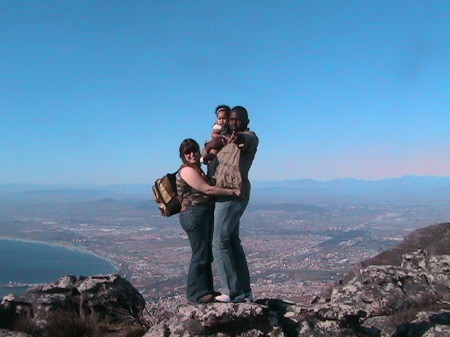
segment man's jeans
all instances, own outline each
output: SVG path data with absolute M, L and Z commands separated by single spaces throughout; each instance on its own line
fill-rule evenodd
M 248 203 L 240 199 L 218 198 L 215 205 L 214 218 L 213 249 L 214 263 L 217 270 L 223 293 L 229 295 L 232 300 L 242 300 L 251 294 L 249 271 L 245 254 L 239 236 L 240 219 Z

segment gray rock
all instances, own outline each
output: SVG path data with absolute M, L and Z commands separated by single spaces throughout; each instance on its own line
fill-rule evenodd
M 213 303 L 204 305 L 182 305 L 178 307 L 178 311 L 172 318 L 161 323 L 151 328 L 145 335 L 145 337 L 176 336 L 192 336 L 197 335 L 202 336 L 246 336 L 250 337 L 255 336 L 285 336 L 279 326 L 279 318 L 278 314 L 267 306 L 254 303 Z
M 100 321 L 121 324 L 133 324 L 141 317 L 145 304 L 143 296 L 125 279 L 118 275 L 107 275 L 75 278 L 77 277 L 69 275 L 64 277 L 52 284 L 42 285 L 29 290 L 25 294 L 17 296 L 8 296 L 4 297 L 0 307 L 5 315 L 7 314 L 14 319 L 26 317 L 36 325 L 45 328 L 47 319 L 52 312 L 67 312 L 67 315 L 78 315 L 82 317 L 94 317 Z
M 405 254 L 402 266 L 384 265 L 371 265 L 359 270 L 345 283 L 336 284 L 330 297 L 326 299 L 318 299 L 308 306 L 301 306 L 289 304 L 277 299 L 259 300 L 255 303 L 245 303 L 233 304 L 215 303 L 204 305 L 182 305 L 169 317 L 150 328 L 145 337 L 166 336 L 205 336 L 218 337 L 230 336 L 243 337 L 256 336 L 291 337 L 295 336 L 318 337 L 433 337 L 450 336 L 450 304 L 447 299 L 450 293 L 450 256 L 446 255 L 439 256 L 429 255 L 424 250 Z M 423 311 L 435 307 L 438 311 Z
M 0 329 L 0 337 L 32 337 L 32 336 L 21 332 L 13 331 L 8 330 Z

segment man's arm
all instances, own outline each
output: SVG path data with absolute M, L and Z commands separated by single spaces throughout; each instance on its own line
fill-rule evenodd
M 236 143 L 241 150 L 244 151 L 256 151 L 259 142 L 258 138 L 254 132 L 250 131 L 242 131 L 244 132 L 239 132 L 233 133 L 231 137 L 230 138 L 230 142 Z

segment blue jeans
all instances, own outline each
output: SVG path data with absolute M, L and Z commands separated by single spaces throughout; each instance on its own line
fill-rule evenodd
M 212 268 L 211 265 L 213 260 L 212 251 L 213 217 L 213 208 L 198 205 L 192 206 L 191 204 L 188 209 L 180 214 L 179 218 L 181 226 L 186 232 L 190 242 L 192 253 L 188 271 L 186 294 L 188 301 L 196 303 L 202 296 L 214 293 L 213 284 Z
M 217 270 L 223 293 L 229 295 L 232 300 L 238 300 L 243 299 L 251 293 L 250 282 L 250 278 L 247 261 L 244 252 L 239 235 L 240 219 L 245 210 L 248 202 L 240 199 L 218 198 L 215 205 L 214 218 L 213 249 L 214 263 Z

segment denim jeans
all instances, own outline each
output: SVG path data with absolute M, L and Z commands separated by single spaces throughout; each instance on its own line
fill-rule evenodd
M 180 214 L 179 218 L 181 226 L 186 232 L 190 242 L 192 253 L 189 266 L 187 278 L 187 284 L 186 293 L 188 301 L 196 303 L 203 295 L 214 293 L 213 284 L 212 268 L 211 265 L 213 260 L 212 251 L 213 217 L 213 208 L 198 205 L 192 206 L 191 204 L 188 209 Z
M 218 198 L 215 205 L 214 218 L 213 250 L 214 262 L 222 288 L 222 292 L 230 296 L 231 300 L 238 300 L 243 299 L 251 293 L 250 282 L 250 277 L 247 262 L 239 235 L 240 219 L 245 210 L 248 202 L 240 199 Z

